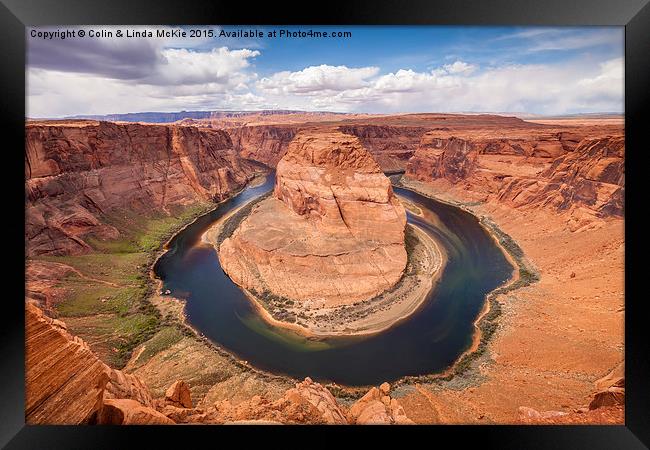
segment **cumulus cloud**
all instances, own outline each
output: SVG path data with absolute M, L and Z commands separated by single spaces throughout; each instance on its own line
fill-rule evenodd
M 161 52 L 161 60 L 155 72 L 142 78 L 140 82 L 148 84 L 173 85 L 215 83 L 230 87 L 243 86 L 253 75 L 242 71 L 250 66 L 250 59 L 258 56 L 261 52 L 246 49 L 238 50 L 232 50 L 222 47 L 206 52 L 200 52 L 184 49 L 166 49 Z
M 469 75 L 477 69 L 476 65 L 471 64 L 458 60 L 451 64 L 444 65 L 443 68 L 447 73 L 454 74 L 465 74 Z
M 419 72 L 408 69 L 401 69 L 387 74 L 364 78 L 362 86 L 357 88 L 340 89 L 335 92 L 329 88 L 317 89 L 315 85 L 308 91 L 302 92 L 299 104 L 308 109 L 330 109 L 343 111 L 422 112 L 429 111 L 452 112 L 456 111 L 495 112 L 532 112 L 546 114 L 560 114 L 569 111 L 622 111 L 623 99 L 623 62 L 620 57 L 597 65 L 581 61 L 570 64 L 516 64 L 488 68 L 478 72 L 478 66 L 461 61 L 439 67 L 427 72 Z M 282 73 L 282 79 L 292 80 L 292 73 Z M 292 91 L 286 88 L 282 93 L 286 99 Z
M 339 66 L 322 65 L 318 66 L 311 66 L 296 72 L 283 71 L 274 74 L 270 77 L 262 78 L 258 83 L 258 88 L 276 95 L 283 94 L 306 94 L 314 92 L 333 91 L 342 91 L 362 88 L 369 84 L 367 80 L 379 72 L 379 67 L 372 67 L 350 68 L 346 66 Z

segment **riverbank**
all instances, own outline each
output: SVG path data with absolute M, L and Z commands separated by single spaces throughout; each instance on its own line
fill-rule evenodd
M 498 289 L 489 297 L 490 309 L 480 323 L 491 336 L 486 340 L 481 353 L 469 359 L 466 369 L 448 379 L 408 380 L 398 388 L 400 401 L 408 415 L 419 423 L 477 424 L 516 423 L 520 420 L 519 407 L 573 414 L 591 400 L 596 388 L 594 383 L 623 362 L 624 288 L 624 243 L 623 220 L 614 218 L 598 220 L 589 230 L 573 232 L 570 226 L 571 214 L 542 209 L 520 210 L 500 203 L 493 199 L 478 201 L 461 186 L 442 181 L 426 183 L 405 179 L 405 185 L 427 195 L 468 209 L 488 227 L 495 223 L 511 240 L 497 238 L 516 252 L 518 247 L 526 264 L 520 271 L 521 277 L 507 286 L 505 291 Z M 532 284 L 526 281 L 536 273 L 540 279 Z M 493 314 L 499 317 L 497 321 L 487 320 Z M 461 361 L 454 366 L 461 367 L 466 364 Z
M 402 177 L 392 179 L 393 184 L 404 189 L 410 190 L 430 199 L 456 207 L 476 217 L 506 257 L 513 268 L 512 276 L 501 286 L 487 294 L 482 309 L 473 324 L 475 330 L 473 335 L 471 344 L 456 360 L 450 367 L 441 373 L 404 377 L 395 384 L 402 385 L 419 382 L 425 382 L 448 381 L 465 373 L 471 368 L 472 363 L 482 356 L 486 349 L 489 340 L 498 326 L 497 322 L 502 311 L 496 299 L 499 295 L 508 293 L 529 285 L 539 280 L 539 275 L 516 242 L 495 223 L 486 216 L 477 215 L 468 205 L 476 205 L 476 202 L 462 202 L 450 200 L 442 200 L 429 189 L 425 183 Z M 414 203 L 408 206 L 412 213 L 417 214 L 420 209 Z

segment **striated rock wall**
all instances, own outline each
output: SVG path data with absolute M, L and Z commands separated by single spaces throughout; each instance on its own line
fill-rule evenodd
M 359 139 L 365 149 L 369 151 L 380 166 L 384 172 L 403 172 L 406 168 L 409 159 L 413 156 L 422 136 L 428 130 L 424 127 L 377 125 L 370 124 L 368 125 L 345 125 L 338 127 L 341 132 L 355 136 Z
M 406 175 L 419 181 L 434 182 L 444 181 L 467 191 L 471 197 L 484 201 L 494 200 L 515 208 L 547 208 L 557 211 L 571 210 L 577 228 L 594 217 L 624 216 L 624 137 L 620 134 L 600 134 L 594 130 L 586 128 L 552 133 L 538 130 L 529 131 L 525 134 L 515 131 L 503 131 L 499 133 L 458 133 L 459 137 L 445 135 L 450 133 L 430 132 L 424 135 L 416 152 L 409 162 Z
M 296 126 L 288 125 L 263 125 L 261 126 L 247 126 L 228 129 L 227 131 L 232 141 L 234 149 L 238 151 L 241 157 L 257 161 L 269 167 L 275 167 L 285 153 L 289 143 L 300 129 Z
M 77 254 L 87 252 L 90 248 L 83 238 L 91 233 L 102 240 L 119 237 L 119 230 L 103 221 L 104 215 L 118 209 L 144 213 L 167 213 L 172 207 L 191 204 L 201 200 L 221 200 L 244 185 L 255 171 L 255 165 L 241 158 L 233 148 L 228 134 L 223 131 L 185 127 L 84 121 L 80 122 L 45 122 L 27 123 L 26 130 L 25 167 L 26 187 L 26 230 L 27 252 L 29 256 L 44 254 Z
M 88 423 L 101 408 L 105 388 L 111 369 L 99 360 L 84 341 L 67 333 L 64 323 L 45 316 L 39 308 L 29 303 L 26 305 L 25 386 L 25 419 L 27 424 L 73 424 Z
M 297 135 L 277 167 L 274 197 L 261 202 L 219 248 L 219 256 L 224 269 L 234 281 L 243 287 L 261 292 L 268 290 L 273 294 L 301 301 L 309 301 L 314 308 L 352 303 L 370 298 L 391 287 L 401 278 L 407 259 L 404 243 L 405 210 L 393 192 L 390 182 L 377 164 L 354 137 L 337 132 L 313 132 Z
M 549 168 L 542 172 L 538 180 L 513 177 L 506 180 L 498 198 L 516 207 L 525 206 L 535 206 L 550 207 L 560 211 L 582 206 L 600 217 L 617 216 L 621 218 L 624 214 L 624 138 L 619 136 L 593 139 L 584 139 L 574 150 L 555 159 Z
M 406 174 L 422 181 L 427 181 L 433 179 L 443 178 L 455 183 L 468 177 L 475 168 L 477 162 L 478 150 L 475 145 L 470 141 L 453 137 L 447 139 L 427 136 L 422 139 L 420 146 L 409 163 Z
M 427 130 L 422 127 L 408 127 L 365 124 L 343 125 L 317 125 L 305 123 L 288 125 L 262 125 L 235 127 L 226 129 L 232 140 L 234 148 L 239 152 L 242 157 L 262 163 L 269 167 L 275 167 L 285 154 L 292 139 L 303 130 L 318 130 L 324 132 L 334 132 L 338 131 L 357 137 L 364 147 L 373 157 L 384 172 L 404 172 L 409 159 L 414 153 L 422 136 Z

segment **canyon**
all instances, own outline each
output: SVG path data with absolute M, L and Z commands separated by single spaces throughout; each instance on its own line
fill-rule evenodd
M 71 120 L 26 123 L 26 234 L 28 399 L 34 399 L 26 414 L 31 423 L 226 423 L 240 420 L 291 423 L 623 423 L 624 232 L 624 140 L 622 122 L 586 118 L 536 121 L 490 115 L 414 114 L 387 116 L 328 116 L 317 119 L 288 114 L 246 121 L 193 119 L 167 125 Z M 271 376 L 225 354 L 183 326 L 183 302 L 167 295 L 145 291 L 149 259 L 173 232 L 218 201 L 227 199 L 269 167 L 277 170 L 278 182 L 269 215 L 281 208 L 291 217 L 329 218 L 334 204 L 297 188 L 306 184 L 292 146 L 314 133 L 362 147 L 377 162 L 370 173 L 403 173 L 397 184 L 468 210 L 486 224 L 495 224 L 515 240 L 539 275 L 539 282 L 495 296 L 500 311 L 499 326 L 467 369 L 448 379 L 424 378 L 380 387 L 355 389 Z M 60 398 L 45 389 L 56 374 L 48 354 L 53 347 L 76 375 L 56 378 L 68 395 Z M 334 232 L 343 231 L 345 223 L 325 221 L 324 226 Z M 353 217 L 351 229 L 363 233 L 362 222 Z M 365 287 L 357 299 L 383 289 Z M 397 234 L 391 225 L 385 231 L 391 244 Z M 193 407 L 182 404 L 189 390 Z M 379 197 L 389 199 L 389 184 Z M 132 333 L 135 322 L 144 331 Z M 398 264 L 391 273 L 401 274 Z

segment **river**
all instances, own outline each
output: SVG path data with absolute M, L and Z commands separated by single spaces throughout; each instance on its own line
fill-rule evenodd
M 271 174 L 262 185 L 247 188 L 209 213 L 199 218 L 174 237 L 154 268 L 154 272 L 163 282 L 163 290 L 169 289 L 172 295 L 186 300 L 186 314 L 189 323 L 210 340 L 255 367 L 272 373 L 301 378 L 308 376 L 317 381 L 337 383 L 350 386 L 372 385 L 395 380 L 407 375 L 421 375 L 445 371 L 471 344 L 474 330 L 473 323 L 482 309 L 486 294 L 508 280 L 513 268 L 500 248 L 473 215 L 456 207 L 436 201 L 406 189 L 394 188 L 396 194 L 417 205 L 425 213 L 418 217 L 407 211 L 407 222 L 415 224 L 435 239 L 447 254 L 448 260 L 440 279 L 423 304 L 414 314 L 385 332 L 365 337 L 342 337 L 314 340 L 270 325 L 263 321 L 238 286 L 222 271 L 215 248 L 201 243 L 201 235 L 221 216 L 271 190 L 275 179 Z

